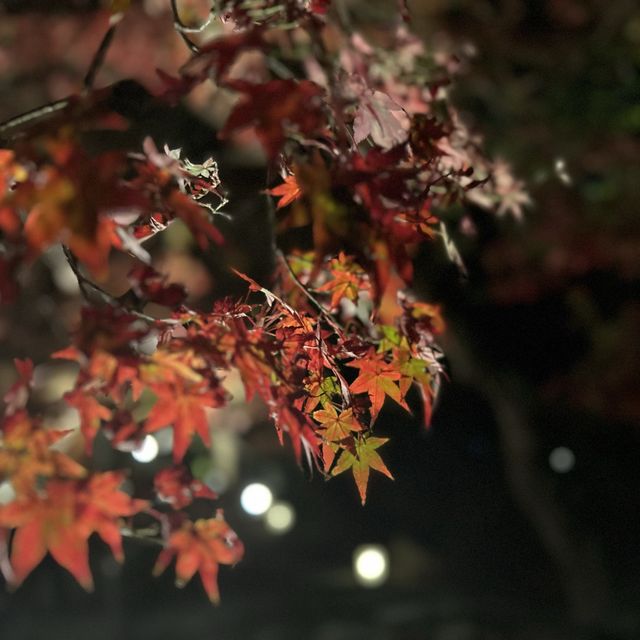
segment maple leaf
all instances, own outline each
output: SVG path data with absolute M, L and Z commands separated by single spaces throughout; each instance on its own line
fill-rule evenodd
M 204 250 L 208 249 L 209 241 L 219 245 L 224 244 L 224 239 L 221 233 L 211 222 L 209 210 L 196 202 L 192 198 L 175 188 L 169 195 L 166 200 L 167 205 L 174 215 L 180 217 L 193 234 L 200 247 Z
M 166 548 L 160 553 L 152 573 L 157 576 L 165 570 L 175 555 L 176 559 L 176 586 L 181 587 L 186 585 L 198 571 L 204 588 L 211 602 L 219 603 L 219 591 L 217 583 L 218 564 L 233 565 L 243 558 L 244 546 L 223 518 L 221 509 L 214 519 L 199 519 L 195 523 L 185 522 L 180 529 L 170 535 Z
M 132 411 L 125 409 L 116 409 L 108 422 L 103 426 L 104 434 L 115 448 L 120 449 L 125 442 L 125 449 L 128 449 L 128 444 L 135 443 L 140 443 L 144 437 L 142 433 L 142 426 L 133 416 Z M 136 394 L 132 393 L 132 397 Z
M 78 411 L 80 418 L 80 429 L 85 441 L 85 450 L 88 455 L 92 453 L 93 442 L 99 430 L 102 420 L 109 420 L 112 416 L 112 411 L 99 402 L 94 395 L 90 391 L 77 388 L 65 394 L 64 398 L 67 403 Z
M 366 291 L 370 289 L 370 284 L 363 269 L 353 262 L 352 258 L 347 256 L 341 251 L 337 259 L 332 259 L 330 266 L 330 270 L 333 277 L 331 280 L 318 287 L 318 291 L 330 292 L 332 295 L 330 304 L 332 308 L 338 307 L 342 299 L 346 299 L 353 302 L 357 301 L 360 291 Z
M 335 408 L 332 404 L 328 404 L 324 409 L 313 412 L 313 418 L 323 426 L 322 436 L 330 442 L 338 442 L 350 436 L 352 431 L 361 431 L 362 427 L 353 414 L 353 408 L 349 407 L 338 414 Z
M 430 211 L 430 201 L 427 199 L 420 207 L 413 211 L 399 212 L 395 217 L 396 221 L 403 223 L 408 223 L 409 228 L 415 233 L 419 234 L 424 237 L 432 238 L 436 235 L 435 226 L 439 223 L 439 219 Z
M 398 362 L 398 367 L 402 376 L 399 383 L 402 395 L 405 395 L 412 384 L 416 384 L 421 395 L 423 406 L 423 420 L 426 428 L 430 426 L 433 400 L 433 395 L 432 385 L 433 381 L 432 376 L 429 370 L 428 363 L 421 359 L 413 357 L 407 350 L 396 350 L 394 360 Z
M 402 300 L 403 309 L 405 314 L 410 320 L 418 332 L 427 332 L 436 335 L 442 334 L 445 330 L 446 326 L 445 322 L 442 316 L 442 311 L 441 306 L 422 302 L 409 301 L 406 297 Z
M 43 478 L 82 478 L 88 473 L 84 467 L 61 452 L 50 448 L 70 431 L 62 430 L 43 429 L 38 421 L 32 418 L 22 409 L 10 415 L 5 416 L 0 426 L 1 439 L 0 450 L 0 479 L 9 479 L 18 494 L 30 492 Z
M 49 246 L 57 242 L 64 242 L 78 259 L 96 276 L 105 277 L 108 259 L 112 243 L 112 224 L 106 219 L 96 219 L 94 223 L 70 223 L 69 216 L 68 209 L 74 208 L 74 194 L 43 193 L 30 212 L 24 226 L 25 235 L 35 255 L 37 255 Z
M 194 434 L 199 435 L 205 445 L 210 447 L 210 434 L 206 408 L 220 407 L 223 401 L 220 393 L 210 389 L 204 384 L 189 386 L 182 384 L 158 384 L 149 386 L 157 398 L 145 422 L 144 433 L 151 433 L 170 425 L 173 430 L 173 458 L 176 463 L 182 461 Z
M 20 495 L 16 500 L 0 508 L 0 526 L 16 528 L 11 545 L 11 560 L 15 584 L 19 586 L 49 551 L 56 562 L 68 570 L 85 589 L 92 590 L 93 582 L 88 561 L 88 538 L 96 532 L 108 545 L 118 561 L 122 561 L 123 557 L 120 529 L 120 518 L 136 514 L 146 506 L 145 502 L 133 499 L 117 489 L 123 480 L 123 473 L 107 472 L 93 475 L 87 482 L 70 480 L 48 480 L 44 493 L 36 492 Z
M 359 376 L 350 384 L 350 390 L 354 393 L 367 393 L 371 402 L 371 416 L 374 421 L 384 403 L 385 395 L 390 397 L 401 406 L 408 410 L 406 403 L 397 382 L 401 377 L 400 371 L 392 364 L 386 362 L 383 354 L 378 354 L 372 349 L 363 358 L 349 362 L 348 366 L 360 369 Z
M 187 291 L 181 284 L 175 283 L 166 283 L 167 278 L 148 265 L 140 264 L 133 268 L 129 273 L 127 277 L 132 287 L 133 291 L 140 300 L 144 302 L 149 301 L 165 306 L 174 307 L 182 303 L 187 296 Z
M 149 205 L 141 191 L 135 190 L 122 179 L 127 166 L 127 155 L 121 152 L 111 152 L 90 156 L 67 135 L 62 134 L 44 136 L 37 147 L 26 147 L 24 153 L 33 155 L 37 165 L 29 179 L 19 183 L 15 192 L 16 204 L 29 211 L 24 226 L 24 233 L 32 254 L 36 256 L 53 243 L 63 242 L 94 275 L 104 277 L 108 268 L 108 258 L 115 234 L 115 223 L 106 214 L 124 208 L 137 212 Z M 41 148 L 47 152 L 44 158 Z
M 376 450 L 388 441 L 388 438 L 370 437 L 363 437 L 362 439 L 356 440 L 353 449 L 344 449 L 341 453 L 332 471 L 332 475 L 336 476 L 351 468 L 360 495 L 363 506 L 366 501 L 366 495 L 370 469 L 376 470 L 393 480 L 393 477 Z
M 380 91 L 365 90 L 360 99 L 354 122 L 354 141 L 359 143 L 369 136 L 375 144 L 386 150 L 394 147 L 406 141 L 408 136 L 408 118 L 402 107 L 396 103 L 387 95 Z
M 285 404 L 281 401 L 277 405 L 275 410 L 272 415 L 275 423 L 280 441 L 282 444 L 282 433 L 285 432 L 289 435 L 293 448 L 296 459 L 300 463 L 303 448 L 310 466 L 319 456 L 319 442 L 314 429 L 314 425 L 307 415 L 298 410 L 294 407 L 282 406 L 278 406 Z
M 191 504 L 194 498 L 199 498 L 216 499 L 217 495 L 208 487 L 200 481 L 192 477 L 188 469 L 183 466 L 177 466 L 171 468 L 163 469 L 156 474 L 154 478 L 154 489 L 159 499 L 170 504 L 175 509 L 181 509 Z
M 291 174 L 285 176 L 283 183 L 271 189 L 266 191 L 267 194 L 280 197 L 276 207 L 278 209 L 283 208 L 298 198 L 302 195 L 302 191 L 296 179 L 295 175 Z
M 305 412 L 310 413 L 319 404 L 324 406 L 330 403 L 333 397 L 340 394 L 340 388 L 338 379 L 334 376 L 325 376 L 320 373 L 310 377 L 305 386 L 305 393 L 306 397 L 302 400 Z
M 194 84 L 209 77 L 210 72 L 215 80 L 220 80 L 234 63 L 240 53 L 248 49 L 260 48 L 264 39 L 264 28 L 258 25 L 253 25 L 250 29 L 227 34 L 202 45 L 196 55 L 181 68 L 181 75 L 186 78 L 188 83 L 186 87 L 177 85 L 177 81 L 173 80 L 174 87 L 180 90 L 180 96 L 188 92 Z
M 353 432 L 358 432 L 362 431 L 362 426 L 353 415 L 353 410 L 352 406 L 338 414 L 333 404 L 328 403 L 323 410 L 314 411 L 313 418 L 325 428 L 320 432 L 323 439 L 321 448 L 323 464 L 326 473 L 331 467 L 336 454 L 341 447 L 338 443 L 345 440 L 351 436 Z
M 224 139 L 234 130 L 254 125 L 257 135 L 270 159 L 274 159 L 280 151 L 286 139 L 288 130 L 294 126 L 299 133 L 308 136 L 318 132 L 325 125 L 325 118 L 322 109 L 322 87 L 309 80 L 296 81 L 291 79 L 273 80 L 263 84 L 254 84 L 239 80 L 227 81 L 226 86 L 240 92 L 242 96 L 229 117 L 219 136 Z

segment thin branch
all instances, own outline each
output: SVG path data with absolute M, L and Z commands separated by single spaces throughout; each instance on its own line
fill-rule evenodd
M 158 537 L 159 531 L 155 528 L 151 528 L 135 530 L 127 528 L 122 528 L 120 532 L 122 536 L 151 546 L 156 546 L 164 547 L 164 541 Z
M 193 27 L 186 25 L 177 17 L 174 22 L 174 26 L 177 31 L 184 33 L 202 33 L 211 23 L 216 14 L 211 10 L 205 22 L 200 25 Z M 175 17 L 178 11 L 174 11 L 174 15 Z
M 348 34 L 352 32 L 352 27 L 351 20 L 348 7 L 346 5 L 344 0 L 338 0 L 334 4 L 339 22 L 344 31 Z
M 87 302 L 91 302 L 91 290 L 98 294 L 103 301 L 114 306 L 118 304 L 117 299 L 96 284 L 82 273 L 78 260 L 69 247 L 63 244 L 63 251 L 69 265 L 77 279 L 80 291 Z
M 188 37 L 187 33 L 199 32 L 197 30 L 193 30 L 183 23 L 179 15 L 178 5 L 177 0 L 171 0 L 171 6 L 174 19 L 174 28 L 191 51 L 196 54 L 200 52 L 199 46 Z M 202 28 L 203 29 L 208 25 L 212 18 L 209 19 Z
M 12 118 L 0 124 L 0 144 L 4 145 L 10 142 L 23 130 L 38 123 L 38 121 L 49 119 L 54 114 L 67 108 L 70 102 L 68 97 L 36 108 Z
M 110 19 L 109 24 L 109 28 L 105 34 L 92 60 L 88 70 L 83 80 L 83 86 L 85 90 L 89 90 L 93 88 L 96 76 L 104 62 L 108 50 L 115 34 L 116 29 L 124 14 L 122 13 L 116 13 Z
M 276 249 L 276 254 L 286 268 L 289 275 L 294 283 L 307 298 L 313 307 L 339 335 L 344 333 L 344 329 L 312 294 L 304 284 L 300 280 L 293 270 L 284 253 L 280 249 Z
M 129 290 L 119 298 L 114 296 L 109 293 L 83 274 L 78 260 L 69 247 L 63 244 L 63 251 L 69 265 L 77 279 L 81 294 L 87 302 L 92 303 L 92 292 L 98 296 L 105 303 L 115 307 L 120 307 L 124 309 L 129 313 L 136 316 L 141 319 L 151 323 L 156 323 L 158 320 L 135 309 L 131 308 L 123 302 L 131 291 Z

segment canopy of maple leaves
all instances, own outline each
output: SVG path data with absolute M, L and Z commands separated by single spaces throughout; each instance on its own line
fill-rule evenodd
M 225 201 L 213 160 L 198 166 L 147 139 L 143 151 L 90 153 L 84 139 L 91 130 L 127 126 L 126 121 L 105 110 L 97 92 L 79 97 L 45 125 L 13 132 L 0 154 L 0 295 L 4 304 L 20 293 L 14 281 L 50 245 L 61 242 L 82 286 L 98 291 L 113 251 L 128 252 L 140 262 L 130 274 L 131 291 L 118 299 L 103 294 L 102 304 L 87 304 L 70 346 L 52 357 L 74 360 L 79 366 L 77 381 L 64 400 L 77 410 L 88 457 L 100 430 L 116 445 L 135 442 L 163 427 L 173 430 L 173 466 L 158 472 L 155 505 L 135 499 L 122 492 L 123 471 L 93 472 L 50 446 L 66 434 L 50 430 L 27 411 L 32 363 L 17 362 L 20 378 L 7 395 L 0 448 L 0 479 L 11 482 L 17 497 L 0 509 L 0 531 L 12 531 L 10 580 L 19 584 L 48 552 L 87 589 L 92 585 L 87 555 L 87 539 L 96 532 L 121 560 L 121 531 L 141 515 L 162 521 L 157 572 L 162 572 L 174 556 L 180 586 L 198 572 L 209 598 L 218 601 L 217 565 L 236 563 L 244 549 L 220 514 L 193 522 L 187 512 L 193 499 L 216 497 L 181 465 L 194 436 L 209 446 L 208 412 L 229 402 L 222 378 L 230 369 L 240 372 L 248 399 L 256 395 L 267 405 L 279 438 L 290 442 L 295 455 L 328 477 L 350 471 L 364 505 L 371 469 L 393 478 L 379 452 L 388 439 L 375 435 L 375 424 L 387 397 L 407 411 L 409 388 L 419 389 L 427 426 L 441 373 L 435 338 L 444 328 L 438 308 L 411 298 L 412 258 L 420 245 L 438 236 L 447 207 L 476 189 L 491 194 L 491 165 L 455 115 L 441 87 L 449 80 L 446 66 L 439 65 L 401 24 L 380 47 L 336 23 L 328 1 L 277 0 L 217 2 L 222 34 L 198 47 L 178 78 L 165 76 L 166 92 L 158 97 L 172 102 L 207 80 L 237 94 L 237 100 L 219 136 L 234 145 L 240 130 L 250 129 L 282 179 L 265 187 L 274 224 L 284 237 L 293 227 L 307 230 L 313 246 L 278 251 L 278 266 L 267 289 L 244 274 L 248 293 L 242 300 L 219 299 L 210 310 L 184 307 L 185 288 L 168 282 L 152 268 L 144 242 L 180 218 L 203 247 L 223 241 L 213 216 Z M 149 301 L 168 308 L 165 318 L 155 320 L 143 313 Z M 260 73 L 243 76 L 247 52 L 258 55 Z M 149 337 L 158 343 L 153 351 L 139 346 Z

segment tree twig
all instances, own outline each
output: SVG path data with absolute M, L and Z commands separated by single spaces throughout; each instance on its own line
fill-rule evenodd
M 83 274 L 78 260 L 69 247 L 63 244 L 63 251 L 69 265 L 77 279 L 81 294 L 87 302 L 92 303 L 92 290 L 105 303 L 115 307 L 120 307 L 124 309 L 129 313 L 136 316 L 141 319 L 151 323 L 156 323 L 158 320 L 137 310 L 132 309 L 123 302 L 129 291 L 119 298 L 112 295 Z
M 117 305 L 117 299 L 85 276 L 82 272 L 77 258 L 68 246 L 63 244 L 62 248 L 68 264 L 76 277 L 81 293 L 87 302 L 91 302 L 91 297 L 90 290 L 96 292 L 103 301 L 112 305 Z
M 116 29 L 124 14 L 122 13 L 117 13 L 110 17 L 109 27 L 95 53 L 88 70 L 83 80 L 83 86 L 85 90 L 89 90 L 93 88 L 96 76 L 104 62 L 107 52 L 115 34 Z
M 126 527 L 119 530 L 122 536 L 141 543 L 153 546 L 157 546 L 164 547 L 164 542 L 161 538 L 157 537 L 159 532 L 155 528 L 151 528 L 135 530 Z
M 344 329 L 316 298 L 312 294 L 304 284 L 300 280 L 293 270 L 284 253 L 278 248 L 275 253 L 285 267 L 291 279 L 309 301 L 313 307 L 339 335 L 344 334 Z
M 179 15 L 178 5 L 177 0 L 171 0 L 171 5 L 174 21 L 174 28 L 191 51 L 196 54 L 200 52 L 200 47 L 188 37 L 187 33 L 196 33 L 204 29 L 210 22 L 211 18 L 203 25 L 201 29 L 194 29 L 189 27 L 183 23 Z

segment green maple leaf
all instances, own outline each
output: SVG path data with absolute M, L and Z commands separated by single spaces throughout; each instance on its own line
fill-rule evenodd
M 363 437 L 362 439 L 355 441 L 354 450 L 344 449 L 342 452 L 332 472 L 333 477 L 338 475 L 351 468 L 361 499 L 363 506 L 366 501 L 366 493 L 370 469 L 376 470 L 393 480 L 393 477 L 376 450 L 388 441 L 388 438 L 370 437 Z

